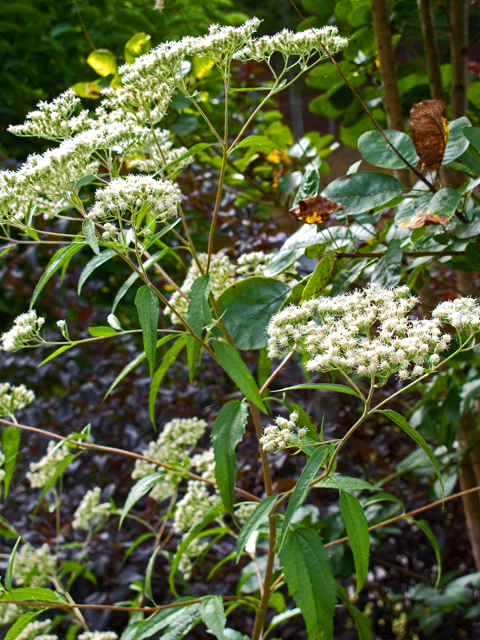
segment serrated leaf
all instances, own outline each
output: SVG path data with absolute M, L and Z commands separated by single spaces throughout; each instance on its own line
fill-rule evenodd
M 211 596 L 202 600 L 200 604 L 200 615 L 208 630 L 215 635 L 218 640 L 224 640 L 224 632 L 226 624 L 226 619 L 222 597 L 218 596 Z
M 269 496 L 261 501 L 242 528 L 237 539 L 236 548 L 236 561 L 238 562 L 251 534 L 266 520 L 276 502 L 276 496 Z
M 267 413 L 266 408 L 259 393 L 259 390 L 254 379 L 247 366 L 234 348 L 227 344 L 218 340 L 214 340 L 214 348 L 219 364 L 230 377 L 234 381 L 245 396 L 256 406 L 261 409 L 262 412 Z
M 379 131 L 369 131 L 360 136 L 358 143 L 358 147 L 366 161 L 375 166 L 391 169 L 405 169 L 407 166 L 403 160 L 398 156 L 386 141 Z M 415 149 L 411 138 L 402 132 L 391 130 L 382 131 L 399 152 L 412 166 L 416 166 L 419 159 Z
M 87 244 L 83 242 L 77 242 L 72 244 L 60 251 L 53 257 L 46 270 L 41 277 L 35 288 L 30 305 L 31 310 L 38 296 L 48 281 L 57 270 L 65 264 L 69 262 L 74 255 Z
M 200 619 L 200 605 L 195 604 L 185 608 L 182 613 L 178 612 L 170 619 L 166 633 L 162 635 L 162 640 L 178 640 L 186 635 Z
M 333 619 L 335 608 L 336 593 L 335 580 L 332 574 L 328 554 L 317 532 L 298 526 L 293 525 L 288 531 L 280 558 L 285 574 L 285 578 L 290 594 L 301 611 L 306 623 L 309 638 L 317 640 L 333 640 Z
M 234 489 L 237 471 L 235 451 L 236 446 L 243 438 L 248 417 L 248 404 L 235 400 L 226 403 L 219 412 L 212 426 L 211 440 L 213 445 L 215 462 L 215 474 L 218 490 L 226 510 L 232 514 L 235 501 L 235 494 Z
M 165 354 L 162 362 L 152 378 L 149 394 L 149 414 L 153 425 L 155 426 L 155 402 L 158 390 L 165 375 L 169 368 L 176 360 L 179 354 L 185 345 L 185 336 L 181 335 Z
M 4 640 L 15 640 L 20 634 L 28 625 L 29 623 L 34 621 L 36 617 L 38 617 L 42 611 L 35 611 L 33 612 L 27 612 L 20 616 L 14 623 L 10 628 L 5 636 Z
M 353 618 L 358 634 L 358 640 L 372 640 L 371 623 L 369 619 L 366 615 L 359 611 L 351 601 L 345 589 L 337 582 L 336 586 L 337 588 L 337 593 L 339 597 L 343 602 Z
M 360 491 L 364 490 L 373 491 L 379 491 L 379 488 L 359 478 L 341 475 L 333 473 L 316 484 L 315 486 L 321 488 L 326 488 L 341 489 L 345 491 L 352 491 L 356 490 Z
M 210 308 L 208 304 L 208 297 L 211 290 L 210 275 L 204 275 L 196 279 L 192 285 L 191 291 L 189 295 L 190 301 L 188 306 L 187 319 L 189 325 L 197 336 L 201 337 L 202 330 L 206 322 L 211 322 L 211 317 L 207 319 L 206 314 L 210 315 Z M 200 343 L 191 336 L 188 336 L 186 341 L 189 370 L 189 378 L 192 382 L 196 364 L 200 351 Z
M 383 173 L 369 172 L 359 172 L 343 178 L 339 178 L 328 185 L 322 194 L 326 198 L 339 202 L 347 207 L 344 213 L 345 215 L 362 213 L 380 206 L 387 203 L 401 194 L 404 188 L 401 182 L 392 176 Z
M 4 475 L 4 493 L 5 499 L 8 495 L 9 489 L 15 467 L 21 439 L 21 432 L 19 428 L 14 426 L 9 426 L 4 429 L 2 436 L 2 443 L 3 453 L 5 458 L 3 463 Z
M 353 554 L 356 573 L 356 590 L 355 595 L 358 595 L 366 580 L 369 566 L 370 538 L 367 521 L 362 507 L 358 499 L 350 493 L 340 490 L 340 508 L 343 520 L 344 520 L 351 549 Z
M 151 490 L 164 475 L 164 473 L 156 472 L 157 473 L 150 474 L 137 481 L 128 494 L 127 499 L 121 513 L 121 516 L 119 524 L 120 529 L 125 518 L 131 509 L 136 503 L 142 497 Z
M 185 609 L 185 607 L 181 607 L 177 609 L 166 609 L 158 611 L 151 615 L 150 617 L 143 621 L 139 621 L 137 625 L 137 630 L 130 640 L 143 640 L 150 637 L 156 633 L 167 627 L 171 618 Z
M 62 603 L 63 601 L 59 599 L 55 591 L 49 589 L 38 587 L 22 587 L 24 588 L 11 589 L 8 593 L 4 593 L 0 596 L 0 600 L 15 600 L 34 601 L 55 602 Z
M 440 468 L 437 460 L 430 448 L 423 437 L 408 423 L 402 415 L 392 410 L 378 410 L 378 412 L 384 414 L 394 422 L 410 436 L 422 449 L 428 457 L 434 469 L 440 484 L 443 498 L 444 495 L 444 486 Z
M 279 553 L 280 553 L 287 535 L 291 521 L 297 509 L 305 501 L 310 489 L 310 483 L 314 478 L 318 471 L 325 457 L 326 452 L 329 447 L 328 445 L 315 448 L 314 452 L 308 460 L 289 500 L 283 521 L 283 525 L 279 540 Z
M 306 383 L 297 385 L 290 387 L 284 388 L 277 390 L 273 390 L 272 393 L 278 393 L 292 390 L 311 389 L 331 391 L 335 392 L 344 393 L 349 395 L 353 395 L 359 397 L 356 391 L 350 387 L 344 385 L 329 383 L 322 384 L 320 383 Z
M 97 256 L 94 256 L 87 264 L 83 270 L 79 279 L 77 290 L 78 295 L 80 295 L 83 286 L 85 282 L 94 270 L 112 258 L 116 253 L 112 250 L 108 249 Z
M 102 326 L 98 327 L 90 327 L 89 330 L 90 335 L 94 337 L 109 337 L 113 336 L 118 335 L 118 332 L 110 326 Z
M 135 299 L 140 325 L 142 330 L 144 347 L 147 358 L 149 364 L 150 376 L 153 376 L 156 357 L 156 350 L 157 334 L 159 318 L 159 300 L 156 294 L 146 284 L 138 289 Z
M 90 219 L 85 219 L 82 225 L 82 229 L 87 242 L 94 252 L 95 254 L 100 255 L 100 251 L 99 247 L 98 240 L 96 233 L 95 223 Z
M 318 296 L 329 282 L 334 268 L 334 259 L 330 256 L 324 256 L 317 265 L 314 271 L 308 280 L 302 294 L 302 300 L 309 300 Z

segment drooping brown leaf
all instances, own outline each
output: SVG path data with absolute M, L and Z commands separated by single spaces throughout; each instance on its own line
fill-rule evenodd
M 450 218 L 446 215 L 439 214 L 427 211 L 426 212 L 412 217 L 407 221 L 396 225 L 403 228 L 412 229 L 421 227 L 425 225 L 444 225 L 448 222 Z
M 307 224 L 323 223 L 327 221 L 332 213 L 339 210 L 346 210 L 345 206 L 330 200 L 318 194 L 318 195 L 303 199 L 300 199 L 297 205 L 289 210 L 289 211 L 295 218 L 304 220 Z
M 421 162 L 429 169 L 436 170 L 439 168 L 444 154 L 448 139 L 448 122 L 443 116 L 445 105 L 445 101 L 436 99 L 438 100 L 425 100 L 419 103 L 414 104 L 410 113 L 410 122 L 412 130 L 412 135 L 413 143 Z

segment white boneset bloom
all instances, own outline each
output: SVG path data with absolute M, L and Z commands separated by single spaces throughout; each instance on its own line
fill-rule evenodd
M 270 357 L 278 357 L 284 351 L 295 349 L 307 352 L 311 357 L 306 366 L 309 371 L 321 371 L 340 370 L 376 379 L 377 385 L 383 385 L 391 375 L 397 374 L 401 379 L 423 375 L 424 371 L 423 365 L 432 357 L 448 347 L 451 335 L 441 333 L 441 320 L 437 318 L 419 320 L 407 318 L 407 314 L 418 302 L 417 297 L 409 296 L 408 287 L 385 289 L 371 283 L 364 290 L 333 297 L 322 297 L 304 302 L 298 307 L 292 305 L 273 316 L 268 327 Z
M 174 88 L 172 85 L 164 82 L 154 83 L 149 79 L 139 79 L 136 83 L 132 84 L 125 82 L 123 86 L 114 90 L 109 87 L 102 92 L 105 97 L 101 105 L 108 107 L 116 112 L 134 116 L 137 124 L 143 126 L 147 124 L 153 126 L 163 119 L 169 106 Z
M 264 451 L 273 452 L 288 448 L 293 445 L 292 436 L 295 432 L 296 424 L 298 420 L 298 413 L 294 412 L 290 414 L 288 419 L 279 416 L 274 420 L 274 424 L 264 428 L 264 434 L 260 439 L 260 443 Z
M 34 309 L 17 317 L 14 322 L 14 326 L 8 332 L 4 333 L 1 338 L 3 351 L 16 351 L 32 343 L 40 342 L 41 338 L 39 332 L 44 323 L 44 318 L 38 318 Z
M 480 305 L 477 300 L 469 297 L 463 298 L 458 298 L 440 303 L 432 313 L 433 317 L 438 318 L 443 321 L 460 330 L 467 330 L 474 334 L 480 330 Z
M 16 387 L 13 386 L 8 383 L 0 383 L 0 416 L 11 415 L 17 410 L 21 410 L 30 404 L 35 400 L 35 395 L 33 391 L 27 389 L 23 384 Z
M 47 454 L 38 462 L 30 463 L 30 470 L 26 475 L 33 489 L 44 487 L 55 473 L 59 463 L 65 459 L 69 454 L 69 448 L 66 446 L 62 446 L 53 451 L 57 444 L 55 441 L 50 441 L 47 450 Z
M 35 621 L 31 622 L 16 636 L 16 640 L 58 640 L 58 635 L 48 634 L 43 633 L 51 626 L 52 621 L 49 619 L 42 621 Z
M 105 632 L 96 631 L 92 632 L 85 632 L 78 636 L 78 640 L 117 640 L 118 636 L 115 632 Z
M 94 525 L 108 516 L 111 512 L 111 507 L 110 503 L 104 503 L 100 504 L 101 490 L 98 486 L 93 489 L 86 492 L 74 514 L 74 517 L 72 523 L 73 528 L 78 529 L 89 530 L 93 529 Z
M 235 509 L 234 514 L 239 523 L 243 525 L 249 519 L 256 509 L 259 503 L 249 503 L 245 502 L 247 503 L 242 503 Z
M 161 170 L 167 165 L 179 158 L 187 152 L 187 147 L 181 147 L 173 148 L 173 142 L 171 132 L 167 130 L 156 130 L 156 135 L 157 141 L 148 140 L 145 144 L 138 144 L 131 147 L 125 157 L 125 162 L 129 168 L 135 168 L 144 173 L 154 173 Z M 193 155 L 178 161 L 172 169 L 174 172 L 178 172 L 193 162 Z
M 193 569 L 193 560 L 202 554 L 208 546 L 208 541 L 202 540 L 198 539 L 192 540 L 183 554 L 178 566 L 178 570 L 182 573 L 185 580 L 189 580 Z M 188 532 L 182 537 L 181 542 L 185 540 L 188 535 Z
M 115 225 L 111 223 L 107 222 L 103 225 L 105 230 L 102 234 L 102 238 L 107 242 L 112 241 L 112 242 L 116 241 L 119 235 L 119 231 Z
M 176 533 L 190 530 L 194 521 L 205 515 L 209 512 L 217 495 L 210 494 L 205 483 L 198 480 L 189 480 L 187 486 L 187 490 L 184 496 L 177 504 L 174 519 L 173 528 Z
M 214 452 L 213 448 L 211 448 L 200 454 L 196 454 L 191 457 L 191 465 L 196 471 L 200 475 L 207 480 L 215 480 L 215 465 Z
M 181 466 L 188 457 L 191 449 L 203 434 L 207 426 L 205 421 L 195 417 L 186 419 L 174 419 L 166 424 L 157 441 L 150 442 L 147 449 L 143 451 L 143 455 L 153 460 L 167 464 Z M 175 493 L 179 480 L 179 475 L 166 471 L 165 475 L 160 482 L 155 485 L 150 493 L 151 497 L 159 502 L 169 497 Z M 140 479 L 155 472 L 162 471 L 161 467 L 143 460 L 137 460 L 132 475 L 132 479 Z
M 41 587 L 50 582 L 51 577 L 55 575 L 56 563 L 56 558 L 50 552 L 49 546 L 45 543 L 42 547 L 36 549 L 27 544 L 23 545 L 20 550 L 15 556 L 13 566 L 13 576 L 16 582 L 19 586 L 34 587 Z
M 9 603 L 3 604 L 0 603 L 0 627 L 6 625 L 11 625 L 26 611 L 17 605 Z

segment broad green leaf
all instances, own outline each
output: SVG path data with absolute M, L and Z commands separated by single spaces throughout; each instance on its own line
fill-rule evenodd
M 120 301 L 124 296 L 128 290 L 140 276 L 136 273 L 132 273 L 119 290 L 114 300 L 111 311 L 112 315 L 115 311 L 117 306 Z M 157 261 L 163 252 L 164 251 L 159 251 L 152 256 L 143 264 L 143 268 L 146 270 L 154 263 Z
M 379 488 L 359 478 L 341 475 L 333 473 L 326 477 L 314 486 L 321 488 L 326 488 L 341 489 L 348 492 L 356 490 L 360 491 L 364 490 L 373 491 L 379 491 Z
M 267 413 L 265 406 L 259 393 L 259 390 L 253 377 L 248 368 L 236 350 L 229 345 L 219 340 L 214 340 L 214 349 L 220 365 L 224 370 L 237 385 L 244 395 L 255 405 L 265 413 Z
M 395 217 L 395 224 L 400 227 L 405 228 L 412 228 L 412 229 L 423 226 L 424 223 L 420 217 L 427 208 L 433 197 L 431 193 L 427 193 L 418 197 L 409 197 L 404 199 L 397 207 Z
M 329 282 L 334 268 L 334 259 L 330 256 L 324 256 L 317 265 L 314 271 L 308 280 L 302 294 L 302 300 L 309 300 L 318 296 Z
M 56 271 L 65 264 L 69 262 L 72 257 L 87 244 L 83 242 L 75 242 L 70 245 L 56 254 L 51 261 L 46 270 L 41 277 L 35 288 L 30 305 L 30 309 L 32 309 L 37 298 L 47 282 Z
M 13 566 L 18 547 L 21 541 L 19 536 L 10 554 L 9 559 L 7 565 L 5 576 L 5 586 L 8 591 L 11 591 L 12 587 Z M 13 598 L 8 598 L 11 599 Z
M 153 425 L 155 426 L 155 402 L 158 390 L 168 369 L 176 360 L 179 354 L 185 345 L 185 336 L 181 335 L 175 342 L 166 353 L 159 367 L 152 378 L 149 394 L 149 414 Z
M 109 337 L 113 336 L 118 335 L 118 332 L 110 326 L 101 326 L 97 327 L 90 327 L 89 330 L 90 335 L 94 337 Z
M 105 77 L 109 75 L 117 73 L 117 65 L 115 57 L 112 52 L 106 49 L 98 49 L 91 52 L 87 58 L 87 62 L 100 76 Z
M 198 116 L 192 114 L 188 114 L 184 113 L 178 117 L 174 124 L 170 125 L 170 130 L 179 136 L 184 136 L 194 132 L 197 128 L 199 124 L 199 120 Z M 163 170 L 168 167 L 166 165 Z
M 362 506 L 357 498 L 350 493 L 340 490 L 340 509 L 345 525 L 351 549 L 353 554 L 356 573 L 356 590 L 355 595 L 358 595 L 366 580 L 369 566 L 370 540 L 368 525 Z
M 448 126 L 449 130 L 448 139 L 447 143 L 441 164 L 446 165 L 453 161 L 464 153 L 467 149 L 469 145 L 469 141 L 464 134 L 463 129 L 471 125 L 467 117 L 461 117 L 450 122 Z
M 272 393 L 276 393 L 288 391 L 292 390 L 309 389 L 323 390 L 336 392 L 343 393 L 354 396 L 359 397 L 356 391 L 350 387 L 345 385 L 335 384 L 307 383 L 303 384 L 297 385 L 272 391 Z
M 208 630 L 215 635 L 218 640 L 224 640 L 224 632 L 226 623 L 226 619 L 222 597 L 218 596 L 211 596 L 202 600 L 200 604 L 200 615 Z
M 401 277 L 402 257 L 401 240 L 391 240 L 384 256 L 377 261 L 372 276 L 372 282 L 384 288 L 391 288 L 395 286 L 399 283 Z
M 156 294 L 146 284 L 138 289 L 135 299 L 140 325 L 142 330 L 144 347 L 147 358 L 149 364 L 150 376 L 153 376 L 156 357 L 156 349 L 157 335 L 159 316 L 159 300 Z
M 177 609 L 175 608 L 160 610 L 154 613 L 148 618 L 146 620 L 140 621 L 136 624 L 136 632 L 131 636 L 131 640 L 142 640 L 151 636 L 168 626 L 169 620 L 171 618 L 180 611 L 184 611 L 184 607 L 182 607 Z
M 311 245 L 321 242 L 323 238 L 318 233 L 315 225 L 304 224 L 288 239 L 275 255 L 264 271 L 265 277 L 272 277 L 277 275 L 282 272 L 287 268 L 304 253 L 305 249 Z
M 359 172 L 343 178 L 338 179 L 329 184 L 322 194 L 326 198 L 342 204 L 347 207 L 341 216 L 361 213 L 375 208 L 387 203 L 401 194 L 404 188 L 401 182 L 392 176 L 383 173 L 369 172 Z
M 304 254 L 306 258 L 310 259 L 317 258 L 321 256 L 325 253 L 326 247 L 327 245 L 324 243 L 316 243 L 306 248 Z
M 346 607 L 353 618 L 357 631 L 359 640 L 372 640 L 371 622 L 368 617 L 357 609 L 350 599 L 345 589 L 337 582 L 336 585 L 338 595 Z
M 104 251 L 98 255 L 93 257 L 87 264 L 83 270 L 81 275 L 79 279 L 77 290 L 78 295 L 80 295 L 83 286 L 85 282 L 94 270 L 112 258 L 115 254 L 114 250 L 107 249 L 109 250 Z
M 5 457 L 3 464 L 4 474 L 4 493 L 5 499 L 8 495 L 9 489 L 15 466 L 20 444 L 21 436 L 20 428 L 13 426 L 9 426 L 4 429 L 2 436 L 2 443 L 3 453 Z
M 480 151 L 480 128 L 467 126 L 462 128 L 462 132 L 465 137 L 473 146 L 477 151 Z
M 471 242 L 466 245 L 465 251 L 465 257 L 468 264 L 473 270 L 480 270 L 480 245 L 476 242 Z
M 284 543 L 293 517 L 297 509 L 305 501 L 310 489 L 310 483 L 316 475 L 325 457 L 328 445 L 315 448 L 314 452 L 308 460 L 289 500 L 283 521 L 283 525 L 279 541 L 279 554 L 281 551 Z
M 240 281 L 228 287 L 218 298 L 218 305 L 226 326 L 236 347 L 243 350 L 254 349 L 261 349 L 266 346 L 268 338 L 266 328 L 273 314 L 278 312 L 290 293 L 290 287 L 284 283 L 271 278 L 266 278 L 258 276 L 254 276 Z
M 416 521 L 412 519 L 415 524 L 423 531 L 428 538 L 434 550 L 437 562 L 437 577 L 435 586 L 437 589 L 441 581 L 442 573 L 442 558 L 440 548 L 437 540 L 435 535 L 430 526 L 424 519 Z
M 412 203 L 405 201 L 398 208 L 395 223 L 400 227 L 414 229 L 421 227 L 427 223 L 439 224 L 443 225 L 447 223 L 454 214 L 461 200 L 461 196 L 455 189 L 449 188 L 442 188 L 432 196 L 426 196 L 416 199 L 411 199 Z
M 236 145 L 235 150 L 242 148 L 249 147 L 265 147 L 272 150 L 282 150 L 280 145 L 269 138 L 265 136 L 259 135 L 251 135 L 244 139 Z
M 120 373 L 115 379 L 109 388 L 105 395 L 104 400 L 126 375 L 132 371 L 136 366 L 146 358 L 146 354 L 143 350 L 134 360 L 124 367 Z M 164 336 L 164 337 L 157 341 L 156 348 L 160 347 L 161 345 L 175 337 L 175 334 Z
M 35 611 L 31 612 L 27 612 L 20 616 L 10 628 L 5 636 L 4 640 L 15 640 L 20 634 L 29 624 L 29 623 L 34 621 L 36 617 L 38 617 L 42 611 Z
M 313 165 L 309 164 L 306 169 L 293 203 L 294 207 L 298 202 L 299 200 L 314 196 L 318 194 L 320 186 L 320 176 L 318 170 Z
M 211 438 L 214 450 L 215 464 L 215 474 L 218 490 L 226 510 L 232 514 L 235 501 L 235 493 L 234 489 L 237 471 L 235 451 L 236 446 L 243 438 L 248 417 L 248 407 L 247 403 L 236 400 L 226 403 L 217 415 L 213 424 Z
M 410 436 L 422 449 L 428 457 L 433 466 L 441 487 L 442 497 L 444 496 L 444 486 L 440 468 L 437 460 L 430 448 L 424 439 L 405 419 L 402 415 L 392 410 L 378 410 L 378 412 L 384 414 L 394 422 Z
M 164 475 L 162 472 L 157 472 L 146 476 L 137 481 L 130 491 L 122 511 L 119 526 L 120 529 L 125 518 L 131 509 L 136 503 L 142 497 L 151 490 Z
M 208 302 L 208 297 L 211 290 L 210 275 L 204 275 L 196 279 L 192 285 L 191 291 L 189 296 L 190 300 L 188 307 L 187 320 L 189 325 L 193 330 L 197 336 L 201 337 L 202 330 L 205 324 L 211 321 L 210 312 L 210 308 Z M 186 340 L 189 371 L 189 378 L 192 382 L 196 364 L 200 351 L 200 343 L 190 335 Z
M 266 520 L 276 502 L 276 496 L 269 496 L 260 502 L 250 517 L 246 522 L 242 528 L 237 539 L 236 547 L 237 563 L 238 562 L 251 534 Z
M 162 636 L 162 640 L 178 640 L 186 635 L 200 620 L 200 604 L 195 604 L 185 608 L 182 612 L 178 612 L 171 617 L 166 632 Z
M 306 623 L 309 638 L 317 640 L 333 640 L 333 618 L 335 609 L 336 593 L 335 580 L 332 573 L 328 554 L 317 532 L 293 524 L 287 534 L 280 557 L 289 591 L 301 611 Z
M 24 588 L 11 589 L 8 593 L 4 593 L 0 596 L 0 600 L 19 600 L 30 601 L 59 602 L 59 603 L 64 601 L 59 599 L 55 591 L 49 589 L 37 587 L 22 587 Z
M 124 58 L 126 63 L 130 64 L 134 62 L 136 58 L 148 52 L 151 47 L 151 36 L 144 32 L 140 32 L 131 37 L 126 43 L 124 49 Z
M 89 245 L 92 249 L 95 254 L 100 255 L 100 251 L 99 247 L 98 240 L 96 233 L 95 223 L 90 219 L 85 219 L 82 225 L 82 229 L 86 240 Z
M 405 169 L 407 166 L 403 160 L 395 153 L 379 131 L 373 130 L 365 133 L 359 138 L 358 147 L 366 161 L 375 166 L 391 169 Z M 411 165 L 416 166 L 419 159 L 415 149 L 411 138 L 402 132 L 391 130 L 382 131 L 399 152 Z

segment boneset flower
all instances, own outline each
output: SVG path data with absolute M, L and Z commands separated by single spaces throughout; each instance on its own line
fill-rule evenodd
M 100 504 L 101 489 L 96 486 L 93 490 L 87 491 L 74 514 L 74 517 L 72 523 L 73 528 L 87 530 L 91 530 L 96 523 L 97 522 L 107 517 L 111 511 L 111 507 L 109 503 L 104 503 Z
M 295 432 L 296 424 L 298 420 L 298 413 L 294 412 L 290 414 L 288 419 L 279 416 L 274 420 L 274 424 L 264 428 L 264 434 L 260 439 L 260 443 L 264 451 L 268 451 L 273 452 L 288 448 L 293 445 L 292 437 Z M 305 434 L 302 430 L 302 434 L 299 433 L 299 441 Z
M 37 587 L 41 587 L 51 581 L 51 577 L 55 575 L 56 560 L 54 556 L 50 554 L 49 544 L 45 544 L 37 550 L 26 543 L 15 556 L 13 566 L 13 575 L 16 582 L 19 586 Z
M 2 348 L 6 351 L 16 351 L 28 345 L 32 342 L 37 342 L 41 341 L 39 332 L 45 321 L 44 318 L 37 318 L 36 312 L 32 310 L 17 317 L 11 330 L 2 335 Z
M 436 309 L 432 312 L 433 317 L 438 318 L 443 321 L 460 330 L 467 330 L 476 334 L 480 329 L 480 305 L 474 298 L 466 297 L 443 302 L 438 305 Z
M 12 415 L 16 410 L 20 410 L 24 408 L 35 400 L 35 395 L 33 391 L 27 389 L 23 384 L 16 387 L 13 386 L 8 383 L 0 383 L 0 416 Z
M 47 630 L 53 622 L 49 619 L 42 621 L 34 621 L 29 623 L 16 637 L 17 640 L 58 640 L 58 636 L 50 634 L 44 634 L 43 632 Z
M 78 636 L 78 640 L 117 640 L 118 636 L 115 632 L 105 632 L 96 631 L 92 632 L 85 632 Z
M 30 470 L 26 475 L 32 488 L 40 488 L 45 486 L 54 475 L 59 463 L 64 460 L 65 457 L 69 455 L 69 448 L 65 446 L 58 447 L 54 452 L 53 450 L 57 444 L 55 441 L 50 441 L 47 450 L 47 454 L 38 462 L 30 463 Z

